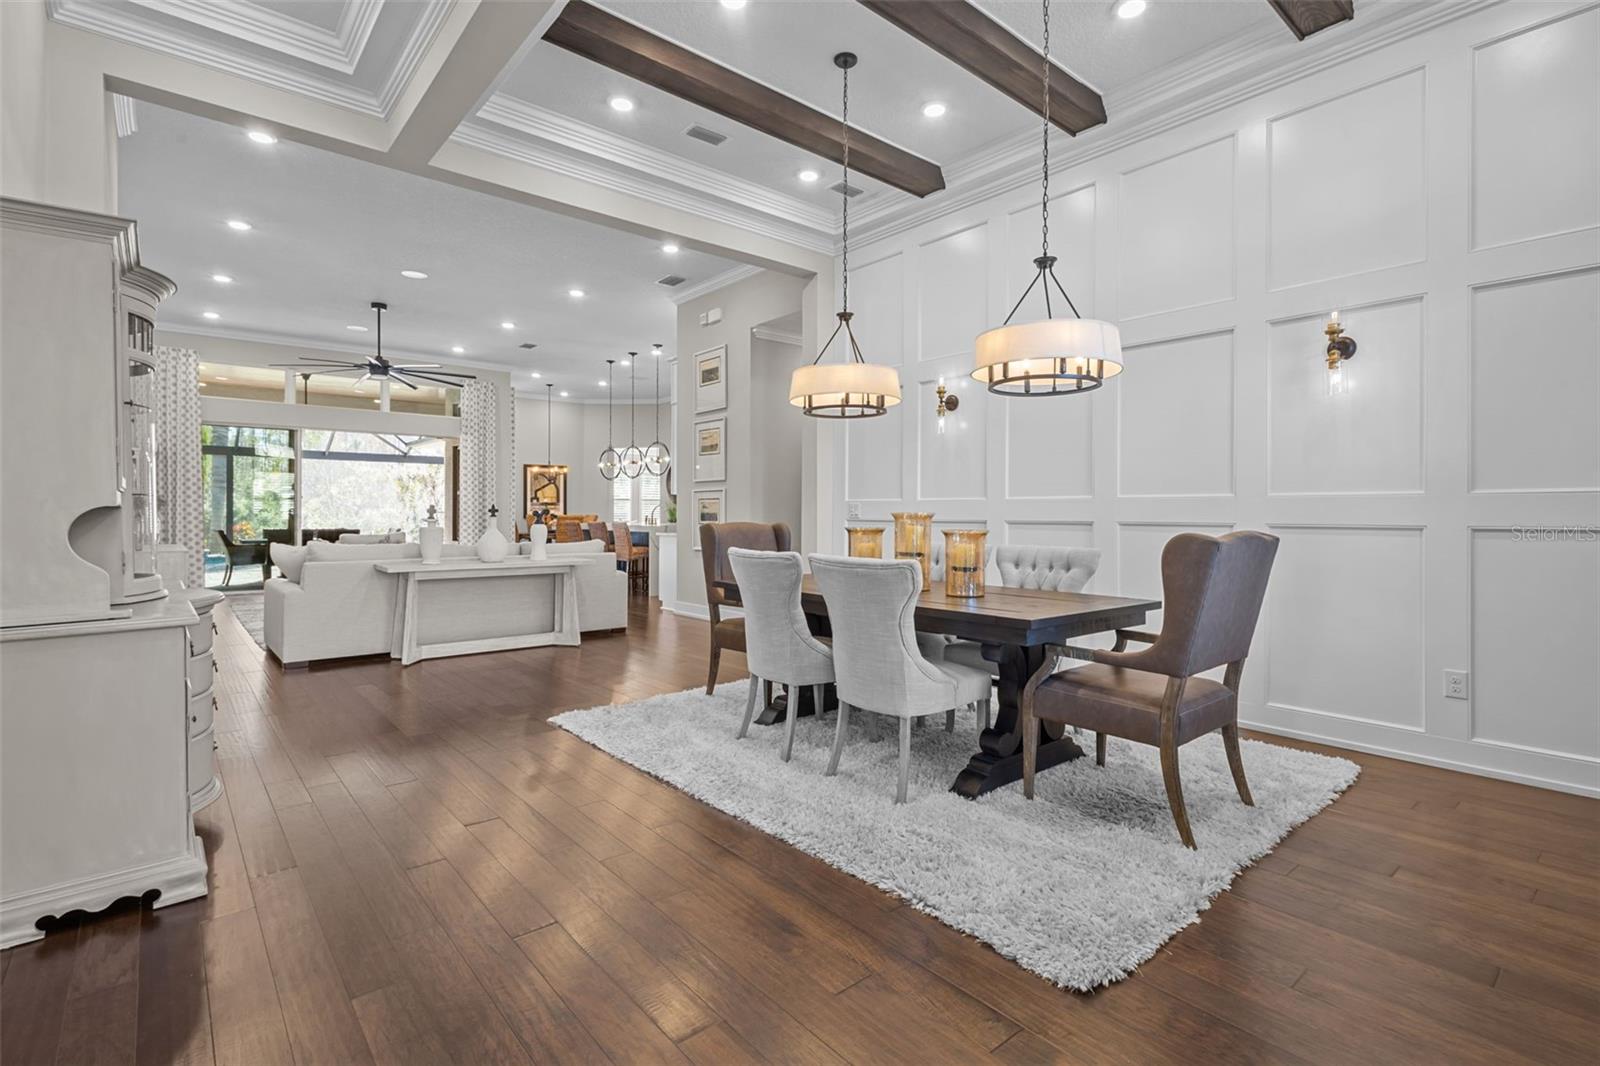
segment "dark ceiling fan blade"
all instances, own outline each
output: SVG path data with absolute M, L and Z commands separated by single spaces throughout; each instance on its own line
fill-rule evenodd
M 427 363 L 423 364 L 390 364 L 393 369 L 402 370 L 437 369 L 442 369 L 442 364 L 434 363 Z
M 452 388 L 459 388 L 463 385 L 462 381 L 435 376 L 427 373 L 411 371 L 407 372 L 408 376 Z M 462 375 L 469 379 L 475 379 L 473 375 Z
M 276 363 L 267 365 L 277 368 L 288 368 L 302 370 L 315 367 L 359 368 L 365 364 L 348 361 L 325 360 L 312 362 Z
M 401 374 L 396 373 L 392 373 L 388 375 L 391 380 L 415 391 L 418 387 Z

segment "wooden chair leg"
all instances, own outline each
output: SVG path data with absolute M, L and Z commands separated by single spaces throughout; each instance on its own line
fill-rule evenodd
M 785 733 L 781 755 L 782 761 L 787 762 L 791 759 L 792 749 L 797 720 L 799 716 L 799 705 L 800 691 L 797 686 L 785 685 L 787 712 L 785 718 Z
M 945 731 L 948 733 L 953 733 L 955 728 L 956 710 L 952 708 L 946 712 Z
M 721 649 L 714 642 L 710 651 L 708 678 L 706 689 L 706 694 L 711 695 L 714 690 L 718 674 Z
M 737 739 L 743 739 L 747 736 L 750 725 L 753 719 L 758 689 L 759 679 L 752 674 L 749 680 L 747 704 L 742 723 L 737 735 Z
M 1221 730 L 1229 764 L 1236 787 L 1242 802 L 1248 806 L 1254 806 L 1253 799 L 1248 786 L 1242 762 L 1237 723 L 1224 726 Z
M 900 721 L 900 738 L 899 771 L 896 799 L 896 804 L 903 804 L 907 797 L 910 757 L 910 747 L 912 723 L 912 719 L 904 716 Z
M 1163 776 L 1170 807 L 1182 842 L 1192 850 L 1196 847 L 1188 819 L 1182 792 L 1179 771 L 1177 743 L 1173 737 L 1164 737 L 1159 747 Z
M 838 718 L 835 738 L 826 771 L 824 776 L 832 776 L 836 774 L 843 748 L 848 727 L 849 705 L 841 699 L 838 704 Z
M 1096 764 L 1101 767 L 1105 766 L 1107 749 L 1108 735 L 1102 732 L 1096 734 Z
M 764 708 L 772 706 L 773 701 L 773 686 L 771 681 L 764 681 L 762 699 Z

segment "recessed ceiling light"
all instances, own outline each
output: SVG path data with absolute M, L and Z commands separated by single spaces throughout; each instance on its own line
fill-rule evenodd
M 611 109 L 620 113 L 624 113 L 631 112 L 634 108 L 634 102 L 629 98 L 619 95 L 610 97 L 608 102 Z
M 747 0 L 720 0 L 721 6 L 728 10 L 733 11 L 740 10 L 746 6 Z
M 618 364 L 622 367 L 630 367 L 630 360 L 620 360 Z
M 263 130 L 250 130 L 247 135 L 251 141 L 263 145 L 271 145 L 277 143 L 278 138 L 272 134 Z
M 569 289 L 568 296 L 576 299 L 585 297 L 585 290 L 575 288 Z
M 515 323 L 510 321 L 503 321 L 499 324 L 503 330 L 510 330 L 515 329 Z
M 224 274 L 219 273 L 211 275 L 211 279 L 216 283 L 221 284 L 231 284 L 234 280 L 231 276 Z
M 600 380 L 596 383 L 603 388 L 609 387 L 607 382 L 604 380 Z
M 228 219 L 226 225 L 231 229 L 242 232 L 251 230 L 253 227 L 249 222 L 238 219 Z
M 813 183 L 819 180 L 820 175 L 816 170 L 810 169 L 804 169 L 798 172 L 797 176 L 800 181 L 807 183 Z
M 532 372 L 531 375 L 532 378 L 537 379 L 542 378 L 542 374 L 539 372 Z
M 559 394 L 562 398 L 567 398 L 570 394 L 567 390 L 562 390 Z
M 452 346 L 451 350 L 453 354 L 464 354 L 465 350 L 463 346 Z
M 206 311 L 202 313 L 202 317 L 209 320 L 216 320 L 221 317 L 219 313 L 214 311 Z
M 1118 17 L 1125 20 L 1136 18 L 1143 14 L 1147 7 L 1147 0 L 1122 0 L 1115 9 Z
M 947 109 L 945 103 L 935 101 L 925 104 L 922 110 L 923 115 L 928 118 L 937 118 L 941 117 L 945 114 Z
M 412 269 L 408 269 L 400 271 L 401 276 L 409 279 L 418 280 L 423 280 L 429 277 L 428 273 Z
M 677 254 L 680 249 L 676 243 L 670 242 L 666 242 L 661 247 L 662 252 L 670 255 Z
M 347 330 L 358 332 L 364 332 L 368 331 L 368 326 L 356 324 L 346 325 Z

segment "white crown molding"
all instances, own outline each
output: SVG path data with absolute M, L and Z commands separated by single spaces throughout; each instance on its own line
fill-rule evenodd
M 64 26 L 97 34 L 245 78 L 367 116 L 387 120 L 399 96 L 443 26 L 453 0 L 436 0 L 400 6 L 396 10 L 422 9 L 377 92 L 352 85 L 342 70 L 322 74 L 265 58 L 214 35 L 221 32 L 170 10 L 165 13 L 190 22 L 194 29 L 180 28 L 145 17 L 141 9 L 160 10 L 166 5 L 105 3 L 101 0 L 48 0 L 48 17 Z M 275 50 L 286 57 L 316 64 L 295 53 L 293 45 L 282 41 L 251 37 L 251 43 Z M 367 36 L 354 24 L 350 34 L 360 36 L 359 44 L 364 52 Z M 373 19 L 384 10 L 382 0 L 373 0 Z M 209 7 L 198 0 L 190 0 L 181 6 Z
M 494 154 L 605 188 L 638 197 L 652 203 L 679 210 L 812 250 L 832 254 L 834 243 L 830 235 L 784 221 L 737 204 L 710 197 L 672 181 L 662 180 L 630 168 L 616 166 L 555 144 L 540 142 L 471 120 L 457 128 L 450 138 L 452 143 Z
M 1105 98 L 1110 121 L 1069 140 L 1052 137 L 1052 174 L 1064 171 L 1175 127 L 1192 122 L 1272 90 L 1504 2 L 1500 0 L 1430 0 L 1426 2 L 1376 1 L 1362 6 L 1357 19 L 1328 29 L 1313 42 L 1297 41 L 1276 22 L 1174 64 Z M 924 201 L 908 204 L 883 201 L 862 204 L 854 215 L 862 242 L 883 239 L 1037 181 L 1038 133 L 1035 129 L 994 143 L 958 163 L 946 167 L 947 190 Z
M 134 99 L 120 94 L 112 94 L 113 110 L 116 134 L 119 139 L 136 133 L 138 128 L 136 108 Z
M 752 328 L 751 333 L 753 337 L 772 342 L 798 346 L 804 342 L 801 335 L 764 326 L 757 326 Z
M 668 298 L 676 305 L 681 305 L 725 288 L 762 272 L 763 268 L 752 265 L 741 265 L 688 287 L 672 293 Z
M 353 75 L 385 0 L 346 0 L 342 8 L 339 27 L 331 32 L 251 0 L 129 0 L 131 4 L 346 75 Z

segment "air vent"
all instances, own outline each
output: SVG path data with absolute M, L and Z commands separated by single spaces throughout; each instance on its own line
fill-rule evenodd
M 838 194 L 843 194 L 849 197 L 853 198 L 861 194 L 864 190 L 841 181 L 829 187 L 829 191 Z
M 526 350 L 534 350 L 538 345 L 532 342 L 524 342 L 519 345 L 519 348 Z
M 681 284 L 686 280 L 684 277 L 676 275 L 668 275 L 658 280 L 657 284 L 670 287 L 676 286 Z
M 685 135 L 713 146 L 718 146 L 727 140 L 727 135 L 697 124 L 685 129 Z

